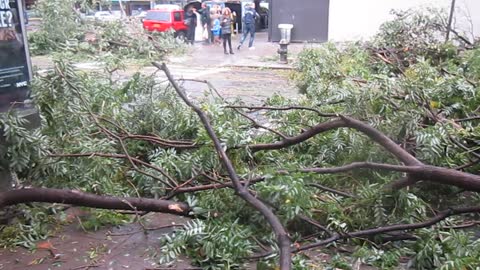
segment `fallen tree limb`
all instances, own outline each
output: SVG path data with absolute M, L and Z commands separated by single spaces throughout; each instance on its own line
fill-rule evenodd
M 305 141 L 321 133 L 339 128 L 352 128 L 366 135 L 371 139 L 382 146 L 386 150 L 407 166 L 372 163 L 365 162 L 361 163 L 355 163 L 341 167 L 331 168 L 321 168 L 305 169 L 300 171 L 306 172 L 327 173 L 338 173 L 361 168 L 377 169 L 394 171 L 407 173 L 409 175 L 397 182 L 390 183 L 391 188 L 399 189 L 422 180 L 449 185 L 456 186 L 467 190 L 480 192 L 480 176 L 451 169 L 426 165 L 421 162 L 381 132 L 367 124 L 355 119 L 341 115 L 340 118 L 319 124 L 294 137 L 290 137 L 278 142 L 267 144 L 257 144 L 248 146 L 253 152 L 264 150 L 275 150 L 285 148 Z
M 466 190 L 475 191 L 480 192 L 480 176 L 452 169 L 445 168 L 426 165 L 410 166 L 395 165 L 387 164 L 364 162 L 356 162 L 345 166 L 330 168 L 311 168 L 299 170 L 302 172 L 310 172 L 322 174 L 328 174 L 339 173 L 359 169 L 365 169 L 384 170 L 408 173 L 415 178 L 437 183 L 456 186 Z
M 305 141 L 321 133 L 340 128 L 351 128 L 363 133 L 382 146 L 399 160 L 407 165 L 418 165 L 422 163 L 398 145 L 384 134 L 367 124 L 355 119 L 345 116 L 341 116 L 341 117 L 327 122 L 321 123 L 302 133 L 294 137 L 290 137 L 281 141 L 269 144 L 257 144 L 246 146 L 254 152 L 265 150 L 276 150 L 288 147 Z
M 196 192 L 210 190 L 226 188 L 234 188 L 234 186 L 232 182 L 227 182 L 229 183 L 225 183 L 211 184 L 198 186 L 188 187 L 184 187 L 176 189 L 168 189 L 166 190 L 171 190 L 171 194 L 169 194 L 166 198 L 166 199 L 171 198 L 180 194 L 187 193 L 194 193 Z M 244 181 L 239 182 L 243 185 L 248 184 L 246 183 L 253 184 L 264 181 L 266 179 L 263 177 L 259 177 L 248 181 Z
M 0 208 L 11 205 L 36 202 L 69 204 L 79 206 L 106 209 L 129 210 L 167 213 L 184 216 L 190 216 L 190 208 L 187 204 L 179 202 L 164 200 L 141 198 L 125 198 L 97 195 L 74 190 L 70 190 L 43 188 L 31 188 L 27 189 L 22 189 L 0 192 Z
M 231 161 L 226 153 L 223 149 L 222 145 L 214 130 L 208 117 L 199 107 L 190 101 L 182 89 L 174 79 L 166 65 L 153 62 L 153 65 L 164 72 L 170 83 L 180 97 L 188 106 L 192 108 L 199 117 L 202 123 L 213 143 L 222 164 L 232 181 L 233 186 L 238 196 L 244 200 L 263 215 L 272 228 L 277 238 L 277 242 L 280 252 L 280 260 L 279 265 L 281 270 L 290 270 L 292 266 L 290 252 L 291 250 L 290 245 L 291 242 L 285 229 L 277 216 L 273 212 L 273 211 L 248 191 L 248 186 L 241 183 L 240 179 L 235 170 Z
M 469 213 L 480 213 L 480 207 L 476 206 L 477 207 L 468 207 L 449 209 L 441 212 L 427 221 L 417 223 L 407 224 L 401 224 L 382 227 L 370 229 L 363 230 L 341 235 L 337 234 L 327 239 L 314 243 L 302 246 L 292 251 L 295 253 L 311 249 L 322 246 L 341 240 L 376 235 L 389 232 L 400 231 L 408 231 L 422 228 L 429 227 L 451 216 Z

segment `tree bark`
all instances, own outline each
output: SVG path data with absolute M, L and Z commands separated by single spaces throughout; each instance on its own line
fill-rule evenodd
M 190 216 L 190 208 L 187 204 L 173 201 L 141 198 L 132 198 L 128 197 L 124 198 L 98 195 L 96 195 L 74 190 L 68 190 L 44 188 L 32 188 L 28 189 L 22 189 L 0 192 L 0 209 L 6 206 L 24 203 L 39 202 L 68 204 L 96 208 L 106 209 L 129 210 L 167 213 L 184 216 Z
M 386 164 L 365 162 L 356 162 L 345 166 L 329 168 L 310 168 L 299 170 L 303 172 L 310 172 L 322 174 L 331 174 L 344 172 L 359 169 L 387 170 L 388 171 L 404 172 L 409 174 L 412 178 L 448 185 L 456 186 L 466 190 L 480 192 L 480 176 L 452 169 L 426 165 L 410 166 L 406 166 Z

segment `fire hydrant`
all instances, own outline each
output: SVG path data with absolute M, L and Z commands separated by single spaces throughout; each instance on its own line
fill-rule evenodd
M 279 42 L 280 47 L 277 52 L 280 56 L 280 63 L 287 64 L 288 62 L 288 46 L 290 42 L 291 38 L 291 31 L 294 25 L 290 24 L 279 24 L 278 27 L 280 29 L 281 39 Z

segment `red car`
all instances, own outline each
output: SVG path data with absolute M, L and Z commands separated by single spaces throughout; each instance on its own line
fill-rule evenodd
M 149 10 L 143 20 L 143 28 L 148 31 L 152 31 L 164 32 L 173 29 L 177 38 L 185 38 L 188 26 L 184 24 L 184 10 L 178 6 L 174 5 L 157 5 L 154 10 Z

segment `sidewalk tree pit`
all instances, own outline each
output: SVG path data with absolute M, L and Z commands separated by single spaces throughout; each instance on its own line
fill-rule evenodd
M 445 42 L 446 28 L 444 14 L 419 11 L 408 11 L 385 23 L 372 41 L 351 44 L 340 49 L 330 43 L 316 49 L 306 49 L 299 55 L 292 78 L 305 96 L 293 101 L 277 94 L 259 106 L 231 103 L 224 99 L 208 81 L 204 81 L 208 94 L 193 101 L 184 91 L 180 78 L 172 77 L 166 64 L 153 63 L 166 78 L 167 85 L 158 83 L 159 72 L 150 76 L 138 74 L 125 81 L 114 81 L 115 63 L 107 62 L 104 71 L 78 72 L 65 55 L 59 55 L 52 70 L 36 77 L 33 83 L 33 96 L 45 122 L 37 132 L 22 131 L 12 114 L 2 115 L 1 123 L 11 131 L 6 138 L 9 146 L 1 157 L 19 175 L 18 186 L 31 187 L 0 192 L 0 206 L 14 205 L 17 210 L 17 222 L 1 225 L 0 242 L 3 247 L 20 243 L 28 247 L 50 232 L 48 226 L 34 226 L 50 220 L 52 231 L 55 223 L 45 215 L 26 215 L 35 209 L 54 208 L 59 206 L 44 203 L 64 203 L 94 208 L 131 210 L 138 219 L 141 212 L 160 212 L 190 217 L 186 224 L 159 240 L 158 264 L 174 263 L 181 256 L 187 256 L 194 266 L 211 269 L 246 268 L 253 260 L 259 269 L 306 269 L 310 267 L 350 269 L 352 265 L 366 264 L 381 269 L 394 269 L 400 265 L 421 269 L 469 269 L 480 264 L 480 243 L 475 235 L 480 209 L 480 153 L 479 148 L 480 94 L 480 45 L 455 31 L 450 42 Z M 105 224 L 118 224 L 119 217 L 104 216 Z M 35 229 L 35 233 L 21 225 L 27 223 Z M 91 212 L 95 216 L 112 209 Z M 22 144 L 20 138 L 28 139 L 29 144 Z

